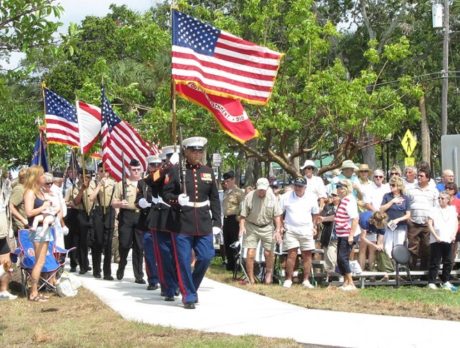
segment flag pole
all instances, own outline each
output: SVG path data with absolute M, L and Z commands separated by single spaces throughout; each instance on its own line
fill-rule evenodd
M 44 118 L 45 116 L 46 118 L 46 105 L 45 94 L 46 82 L 44 81 L 42 81 L 41 86 L 43 101 Z M 40 129 L 40 120 L 38 117 L 38 125 L 39 129 L 40 137 L 41 144 L 43 144 L 43 140 L 44 134 L 45 132 Z M 48 144 L 47 143 L 46 150 L 46 156 L 48 160 L 48 163 L 50 166 L 51 162 L 50 152 L 48 146 Z M 41 166 L 41 148 L 40 150 L 40 158 L 39 162 Z M 45 130 L 46 128 L 46 120 L 45 122 Z
M 174 147 L 174 151 L 176 151 L 177 127 L 177 123 L 176 100 L 176 92 L 175 83 L 174 79 L 172 75 L 172 60 L 171 61 L 171 114 L 172 118 L 171 129 L 171 140 Z M 171 39 L 171 48 L 173 44 L 173 11 L 176 7 L 175 1 L 173 0 L 171 1 L 170 14 Z M 172 55 L 171 58 L 172 59 Z

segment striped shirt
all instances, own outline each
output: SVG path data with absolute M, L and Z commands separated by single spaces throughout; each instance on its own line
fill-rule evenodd
M 411 221 L 417 224 L 426 224 L 429 217 L 434 208 L 438 206 L 438 202 L 437 202 L 439 194 L 437 190 L 429 185 L 423 188 L 417 185 L 414 189 L 410 190 L 407 195 L 409 197 L 410 203 Z
M 342 199 L 337 209 L 334 221 L 335 225 L 336 233 L 337 237 L 345 237 L 349 235 L 351 231 L 351 220 L 359 217 L 356 199 L 352 195 L 348 195 Z

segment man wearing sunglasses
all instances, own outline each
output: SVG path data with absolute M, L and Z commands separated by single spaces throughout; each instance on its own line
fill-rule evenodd
M 307 187 L 306 191 L 309 193 L 314 195 L 317 199 L 320 211 L 322 210 L 327 199 L 327 195 L 326 188 L 322 179 L 318 176 L 314 175 L 317 168 L 315 162 L 311 160 L 306 160 L 303 165 L 301 169 L 302 170 L 307 183 L 306 187 Z
M 165 202 L 172 206 L 171 212 L 172 218 L 175 223 L 175 248 L 179 288 L 182 294 L 182 300 L 185 309 L 194 309 L 198 299 L 197 292 L 209 265 L 214 255 L 213 234 L 221 232 L 221 211 L 217 183 L 212 168 L 203 165 L 204 149 L 208 139 L 201 137 L 192 137 L 183 140 L 182 145 L 184 147 L 186 160 L 183 177 L 185 182 L 181 183 L 179 169 L 176 165 L 165 180 L 164 193 Z M 191 265 L 192 249 L 195 253 L 196 260 L 193 271 Z
M 92 211 L 92 219 L 94 234 L 94 240 L 92 244 L 92 253 L 93 275 L 96 278 L 101 278 L 101 271 L 103 271 L 104 280 L 114 280 L 111 273 L 112 246 L 112 242 L 114 230 L 115 214 L 115 210 L 111 204 L 114 196 L 115 182 L 110 176 L 103 166 L 101 161 L 97 167 L 98 169 L 96 179 L 92 181 L 88 189 L 89 200 L 94 207 Z M 102 253 L 104 254 L 103 269 L 101 270 Z
M 431 177 L 431 171 L 427 168 L 419 168 L 417 177 L 418 179 L 418 185 L 413 189 L 408 191 L 407 196 L 409 197 L 410 215 L 410 219 L 408 223 L 408 248 L 412 256 L 411 265 L 412 270 L 416 269 L 418 259 L 420 258 L 420 270 L 428 270 L 429 258 L 430 230 L 428 224 L 428 220 L 434 208 L 438 206 L 438 191 L 429 184 Z
M 132 259 L 135 283 L 141 284 L 145 284 L 143 269 L 143 237 L 142 233 L 136 230 L 140 214 L 140 210 L 135 204 L 138 181 L 141 180 L 142 168 L 141 163 L 136 159 L 131 159 L 129 166 L 129 175 L 125 183 L 125 190 L 122 180 L 116 184 L 112 205 L 115 209 L 119 209 L 118 217 L 119 225 L 119 251 L 120 259 L 116 276 L 118 280 L 122 280 L 124 276 L 124 272 L 127 262 L 127 257 L 131 247 L 133 250 L 132 255 Z

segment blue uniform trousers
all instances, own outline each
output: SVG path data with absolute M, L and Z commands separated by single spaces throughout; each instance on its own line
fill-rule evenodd
M 159 283 L 158 268 L 157 268 L 155 244 L 155 237 L 153 233 L 149 231 L 144 231 L 144 237 L 143 241 L 144 249 L 144 254 L 146 270 L 149 285 L 156 285 Z
M 197 291 L 212 259 L 215 253 L 213 243 L 213 235 L 196 236 L 183 234 L 177 234 L 175 237 L 175 245 L 177 268 L 179 288 L 182 294 L 182 303 L 193 303 L 198 301 Z M 191 263 L 192 249 L 194 250 L 196 259 L 193 271 L 193 273 Z
M 174 238 L 172 233 L 166 232 L 159 232 L 153 232 L 155 236 L 154 241 L 155 248 L 159 252 L 156 252 L 159 280 L 160 281 L 162 294 L 167 297 L 174 297 L 177 286 L 177 278 L 175 268 L 175 262 L 173 258 L 173 250 L 172 239 Z

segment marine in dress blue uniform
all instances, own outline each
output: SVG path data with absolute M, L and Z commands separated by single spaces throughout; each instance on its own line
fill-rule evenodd
M 143 232 L 145 266 L 148 282 L 147 290 L 154 290 L 158 289 L 159 279 L 157 264 L 157 251 L 155 247 L 155 233 L 149 229 L 149 219 L 153 218 L 150 213 L 152 204 L 153 195 L 157 196 L 158 192 L 153 192 L 154 187 L 153 187 L 147 183 L 155 172 L 158 171 L 161 164 L 161 160 L 159 156 L 147 156 L 148 170 L 146 177 L 138 182 L 138 187 L 136 200 L 136 204 L 140 209 L 140 215 L 137 228 L 138 229 Z
M 146 179 L 146 183 L 151 186 L 152 196 L 152 206 L 149 215 L 149 228 L 154 236 L 153 240 L 157 265 L 159 279 L 161 287 L 161 296 L 164 296 L 165 301 L 174 301 L 174 296 L 178 294 L 177 276 L 174 258 L 173 247 L 173 240 L 174 236 L 172 233 L 176 228 L 174 219 L 171 215 L 170 205 L 164 201 L 163 189 L 165 178 L 171 178 L 170 172 L 172 168 L 178 161 L 178 146 L 171 145 L 163 147 L 160 157 L 162 160 L 162 164 L 159 170 L 154 172 Z
M 221 212 L 217 184 L 212 169 L 201 164 L 204 147 L 207 142 L 206 138 L 200 137 L 194 137 L 183 140 L 184 147 L 186 160 L 184 177 L 186 194 L 182 192 L 178 166 L 173 167 L 169 175 L 165 178 L 164 195 L 166 202 L 172 206 L 171 216 L 176 222 L 175 249 L 176 255 L 178 283 L 182 296 L 182 300 L 186 309 L 193 309 L 198 301 L 197 292 L 208 267 L 214 255 L 213 238 L 213 228 L 221 230 Z M 193 249 L 196 260 L 192 273 L 191 259 Z

